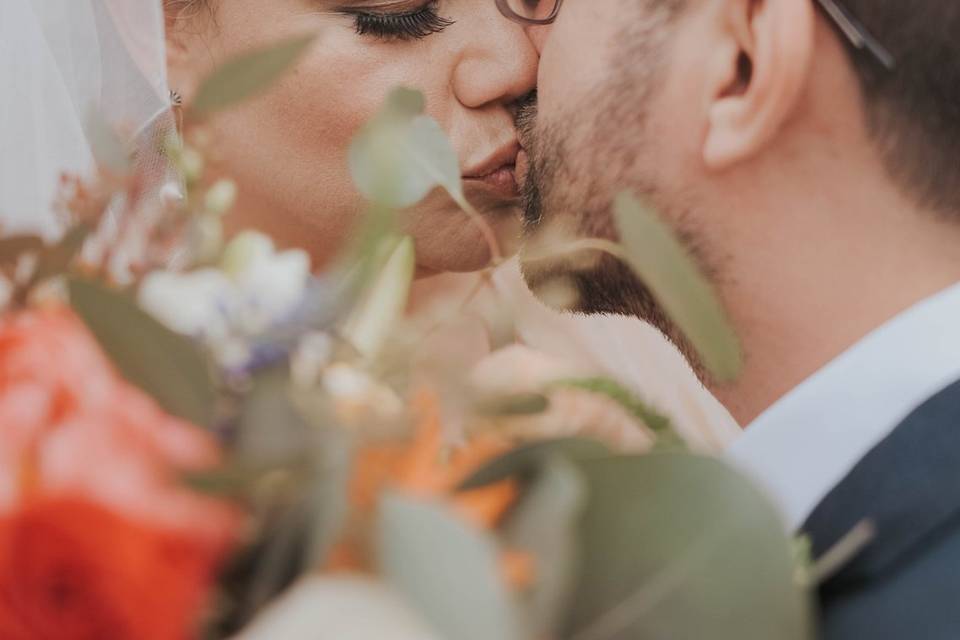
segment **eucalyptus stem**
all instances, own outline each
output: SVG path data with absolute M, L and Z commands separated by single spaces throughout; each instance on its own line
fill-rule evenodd
M 470 220 L 480 231 L 484 238 L 489 250 L 491 258 L 490 262 L 491 266 L 496 267 L 503 263 L 504 259 L 499 244 L 499 242 L 493 229 L 480 213 L 469 203 L 462 193 L 449 192 L 458 206 L 466 213 Z
M 600 238 L 584 238 L 569 242 L 553 245 L 540 252 L 523 255 L 523 262 L 530 263 L 551 260 L 564 256 L 585 251 L 595 251 L 605 253 L 622 260 L 625 256 L 623 249 L 620 245 L 614 242 Z

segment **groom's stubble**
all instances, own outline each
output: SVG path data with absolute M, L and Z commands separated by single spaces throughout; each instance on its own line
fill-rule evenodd
M 691 222 L 691 202 L 681 193 L 670 194 L 659 185 L 653 165 L 656 147 L 669 142 L 652 139 L 650 105 L 663 81 L 666 64 L 665 53 L 674 7 L 654 2 L 658 6 L 642 8 L 616 40 L 607 76 L 599 78 L 588 98 L 552 106 L 548 117 L 534 100 L 521 109 L 518 120 L 521 141 L 530 161 L 523 187 L 526 240 L 525 256 L 536 259 L 523 261 L 524 275 L 533 292 L 549 290 L 557 280 L 574 284 L 577 296 L 567 309 L 578 313 L 607 313 L 636 316 L 657 328 L 680 348 L 696 370 L 697 360 L 650 290 L 624 263 L 606 254 L 585 263 L 562 258 L 543 259 L 550 250 L 543 244 L 561 237 L 619 239 L 612 213 L 613 198 L 625 189 L 644 199 L 665 218 L 706 273 L 717 276 L 699 232 Z

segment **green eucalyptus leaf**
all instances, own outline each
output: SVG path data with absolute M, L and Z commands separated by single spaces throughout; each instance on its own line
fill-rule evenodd
M 641 421 L 658 436 L 672 431 L 671 420 L 640 399 L 631 391 L 615 380 L 603 377 L 560 380 L 550 386 L 574 388 L 605 396 L 617 403 L 626 411 Z
M 585 460 L 604 458 L 610 455 L 610 450 L 599 441 L 582 438 L 565 438 L 531 443 L 519 447 L 492 461 L 477 471 L 460 486 L 461 490 L 473 489 L 489 485 L 508 478 L 530 476 L 536 473 L 545 461 L 551 458 L 560 457 L 577 464 Z
M 621 193 L 615 201 L 615 214 L 626 261 L 653 293 L 670 318 L 675 323 L 698 354 L 702 363 L 718 382 L 733 380 L 739 374 L 742 362 L 738 338 L 712 288 L 670 228 L 662 222 L 656 214 L 628 193 Z
M 68 282 L 71 305 L 84 321 L 119 371 L 126 379 L 153 397 L 167 412 L 198 425 L 210 426 L 213 420 L 216 398 L 216 393 L 206 361 L 194 343 L 168 329 L 139 308 L 130 296 L 107 289 L 95 283 L 78 279 L 72 279 Z
M 546 395 L 538 393 L 521 393 L 481 399 L 474 408 L 479 415 L 495 418 L 517 416 L 527 416 L 541 414 L 549 408 L 549 399 Z
M 498 545 L 490 535 L 471 527 L 440 504 L 418 500 L 394 494 L 383 497 L 380 508 L 380 523 L 377 542 L 381 574 L 403 593 L 440 635 L 447 640 L 520 640 L 519 623 L 515 607 L 500 569 Z
M 419 166 L 424 175 L 431 176 L 436 183 L 454 197 L 459 199 L 462 195 L 461 170 L 456 152 L 439 124 L 430 116 L 422 115 L 415 118 L 411 125 L 410 159 L 414 164 Z
M 237 56 L 214 71 L 201 85 L 190 106 L 190 112 L 197 115 L 204 116 L 231 106 L 262 92 L 275 82 L 301 58 L 316 38 L 314 34 L 294 37 L 266 47 Z
M 294 403 L 291 388 L 289 368 L 285 363 L 261 372 L 254 377 L 250 391 L 244 394 L 240 408 L 235 449 L 236 454 L 246 461 L 259 466 L 279 464 L 302 460 L 311 443 L 312 430 Z
M 378 205 L 396 209 L 407 208 L 417 203 L 435 188 L 442 187 L 456 199 L 462 200 L 461 175 L 457 155 L 443 131 L 434 119 L 422 114 L 423 102 L 422 93 L 399 87 L 390 94 L 382 111 L 361 130 L 352 143 L 349 154 L 349 163 L 354 182 L 365 197 Z
M 416 260 L 413 240 L 409 237 L 398 238 L 386 237 L 381 244 L 381 251 L 385 257 L 379 272 L 368 285 L 359 302 L 345 321 L 341 330 L 341 336 L 367 358 L 372 359 L 376 357 L 403 315 L 415 273 Z
M 308 503 L 311 509 L 311 525 L 306 553 L 304 570 L 308 571 L 324 564 L 332 547 L 341 539 L 351 508 L 349 501 L 353 457 L 349 435 L 341 428 L 320 429 L 315 447 L 317 458 L 308 493 Z
M 723 640 L 806 640 L 812 636 L 810 596 L 795 580 L 792 544 L 778 515 L 758 489 L 719 461 L 680 453 L 613 457 L 585 461 L 578 465 L 588 488 L 589 500 L 580 522 L 580 576 L 570 607 L 563 637 L 573 640 L 628 640 L 660 637 Z
M 388 94 L 383 111 L 381 113 L 382 117 L 407 121 L 414 118 L 423 113 L 426 105 L 424 95 L 419 91 L 405 87 L 397 87 Z
M 507 547 L 530 553 L 535 560 L 535 580 L 532 588 L 525 596 L 525 610 L 531 638 L 557 637 L 562 618 L 561 613 L 565 610 L 575 584 L 578 555 L 577 531 L 579 520 L 587 498 L 584 480 L 578 469 L 563 457 L 554 456 L 546 459 L 525 489 L 519 503 L 513 510 L 504 527 L 503 537 Z

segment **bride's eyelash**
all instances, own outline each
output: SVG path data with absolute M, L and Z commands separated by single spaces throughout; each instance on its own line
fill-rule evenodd
M 352 11 L 348 12 L 354 17 L 356 32 L 360 35 L 369 35 L 383 39 L 411 40 L 422 39 L 428 36 L 442 31 L 455 22 L 438 15 L 436 7 L 437 1 L 432 1 L 417 9 L 395 13 Z

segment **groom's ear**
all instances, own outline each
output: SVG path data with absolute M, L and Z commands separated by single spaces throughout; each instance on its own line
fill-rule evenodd
M 712 169 L 720 170 L 742 161 L 759 152 L 778 132 L 797 104 L 811 68 L 815 36 L 815 7 L 811 0 L 720 0 L 714 3 L 710 18 L 718 42 L 706 71 L 708 84 L 707 130 L 702 151 L 705 164 Z

